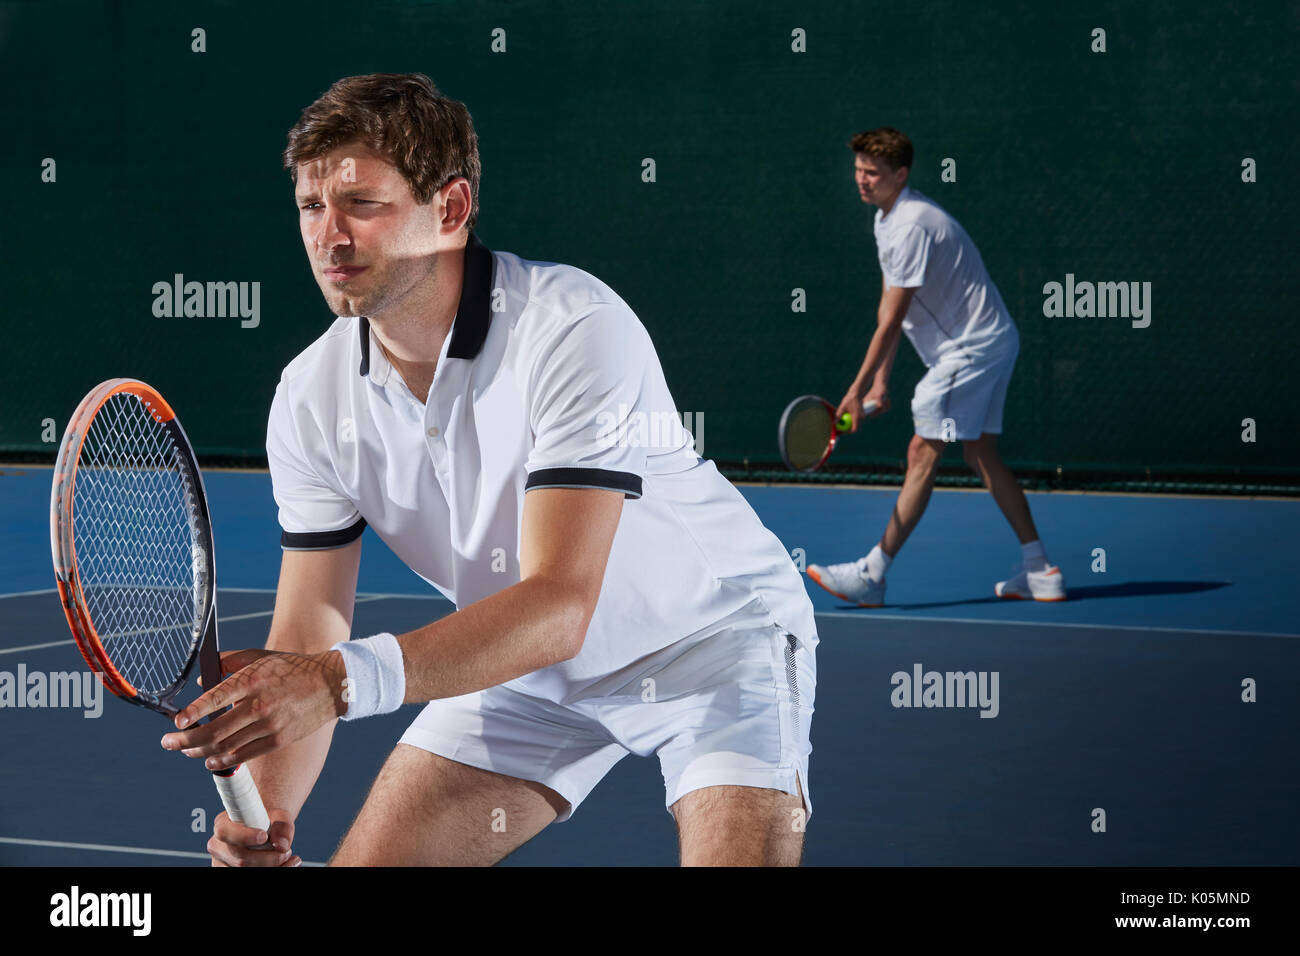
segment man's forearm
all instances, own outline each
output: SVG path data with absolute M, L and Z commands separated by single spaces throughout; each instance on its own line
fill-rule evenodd
M 570 589 L 543 577 L 531 577 L 428 625 L 398 637 L 405 663 L 407 704 L 463 695 L 500 684 L 572 657 L 580 646 L 591 615 Z
M 295 820 L 312 791 L 326 760 L 337 720 L 332 720 L 306 737 L 281 747 L 272 752 L 250 760 L 248 764 L 265 805 L 287 811 Z M 267 650 L 301 654 L 319 653 L 322 641 L 327 639 L 322 633 L 273 628 L 267 642 Z M 350 615 L 338 625 L 345 630 L 350 624 Z
M 415 703 L 457 696 L 492 687 L 574 656 L 582 643 L 594 604 L 594 594 L 584 600 L 581 590 L 560 576 L 535 575 L 420 629 L 398 636 L 405 674 L 405 703 Z M 336 721 L 331 720 L 307 736 L 248 762 L 267 806 L 282 809 L 296 817 L 315 784 L 326 759 Z M 336 695 L 337 712 L 344 711 L 342 680 L 347 673 L 340 653 L 330 653 L 326 679 Z M 300 653 L 312 651 L 303 641 L 271 638 L 267 649 Z
M 873 336 L 858 375 L 851 386 L 851 390 L 864 394 L 880 371 L 884 371 L 886 382 L 900 339 L 902 326 L 901 317 L 882 317 Z
M 281 808 L 296 819 L 312 790 L 324 765 L 337 721 L 332 720 L 307 737 L 249 761 L 248 765 L 266 808 Z
M 874 381 L 874 387 L 881 388 L 887 387 L 902 336 L 898 335 L 893 338 L 893 343 L 875 374 Z

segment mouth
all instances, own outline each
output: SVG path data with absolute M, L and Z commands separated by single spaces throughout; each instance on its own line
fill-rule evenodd
M 324 268 L 322 274 L 325 278 L 334 281 L 345 281 L 365 271 L 369 267 L 353 266 L 332 266 Z

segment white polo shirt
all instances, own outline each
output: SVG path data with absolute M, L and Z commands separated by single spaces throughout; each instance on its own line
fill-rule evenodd
M 443 346 L 426 404 L 420 404 L 385 357 L 364 317 L 343 317 L 287 366 L 275 394 L 268 426 L 267 450 L 285 549 L 336 548 L 355 540 L 368 523 L 402 561 L 461 608 L 519 582 L 520 521 L 529 488 L 588 487 L 622 491 L 627 497 L 610 555 L 602 589 L 582 650 L 575 658 L 529 674 L 506 685 L 559 703 L 605 675 L 720 620 L 758 597 L 770 608 L 773 620 L 807 641 L 816 641 L 813 614 L 802 580 L 783 546 L 712 463 L 696 456 L 691 435 L 683 429 L 650 338 L 633 311 L 601 281 L 577 268 L 491 252 L 471 233 L 459 310 Z
M 910 186 L 905 186 L 887 216 L 877 208 L 873 225 L 882 272 L 889 287 L 916 288 L 902 327 L 926 366 L 935 367 L 941 358 L 958 355 L 979 359 L 1003 356 L 1018 344 L 1018 332 L 998 290 L 988 274 L 978 250 L 961 225 L 939 205 Z

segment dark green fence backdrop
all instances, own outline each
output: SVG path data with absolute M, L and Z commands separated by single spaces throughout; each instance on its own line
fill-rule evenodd
M 868 208 L 857 200 L 846 141 L 857 129 L 896 125 L 917 145 L 912 183 L 946 207 L 972 235 L 1023 336 L 1007 409 L 1003 446 L 1009 460 L 1030 472 L 1208 475 L 1293 485 L 1300 480 L 1296 228 L 1297 9 L 1294 3 L 902 3 L 543 3 L 222 3 L 68 2 L 0 4 L 4 114 L 3 331 L 10 385 L 0 415 L 0 452 L 52 456 L 48 419 L 62 428 L 81 394 L 105 377 L 139 376 L 171 396 L 201 454 L 256 461 L 263 453 L 265 417 L 281 368 L 331 321 L 299 242 L 289 180 L 278 166 L 286 131 L 302 109 L 340 75 L 421 70 L 473 112 L 484 164 L 479 233 L 491 247 L 583 267 L 608 282 L 634 307 L 654 337 L 680 410 L 704 415 L 704 454 L 759 470 L 776 462 L 775 423 L 787 399 L 807 391 L 838 398 L 862 359 L 881 285 Z M 198 281 L 260 282 L 260 325 L 245 329 L 237 318 L 155 318 L 152 286 L 179 273 Z M 1151 326 L 1139 330 L 1122 318 L 1046 318 L 1044 283 L 1076 280 L 1151 282 Z M 844 445 L 840 462 L 860 469 L 898 462 L 911 431 L 907 400 L 923 368 L 904 343 L 893 382 L 894 413 Z M 191 52 L 193 29 L 205 30 L 206 52 Z M 1256 162 L 1258 182 L 1242 182 L 1244 159 Z M 57 181 L 41 181 L 44 159 L 57 162 Z M 655 160 L 657 182 L 642 181 L 644 159 Z M 1256 442 L 1242 441 L 1243 419 L 1255 420 Z M 793 290 L 804 290 L 807 311 L 791 311 Z M 1105 30 L 1106 52 L 1092 52 L 1094 29 Z M 943 160 L 955 162 L 956 182 L 941 181 Z M 504 30 L 505 52 L 492 51 L 494 31 Z

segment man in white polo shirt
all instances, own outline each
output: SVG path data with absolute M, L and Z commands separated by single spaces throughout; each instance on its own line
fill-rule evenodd
M 220 818 L 208 849 L 225 864 L 292 865 L 292 826 L 326 758 L 334 722 L 428 701 L 393 751 L 334 859 L 339 864 L 487 864 L 501 859 L 553 821 L 566 819 L 614 764 L 629 753 L 659 756 L 684 864 L 798 864 L 809 800 L 807 777 L 817 638 L 811 605 L 787 552 L 683 430 L 650 338 L 633 312 L 608 286 L 579 269 L 488 250 L 475 233 L 479 164 L 470 114 L 421 75 L 379 75 L 342 79 L 305 112 L 291 132 L 284 164 L 294 175 L 304 244 L 329 306 L 340 318 L 285 369 L 272 406 L 266 441 L 285 553 L 268 649 L 231 655 L 232 677 L 181 715 L 178 728 L 228 702 L 236 707 L 209 725 L 169 736 L 169 744 L 220 768 L 247 759 L 274 821 L 268 835 Z M 407 565 L 456 604 L 457 612 L 411 633 L 348 640 L 363 530 L 368 524 Z
M 880 607 L 884 601 L 886 571 L 927 508 L 945 443 L 961 441 L 965 460 L 984 482 L 1021 543 L 1022 562 L 1017 574 L 993 586 L 1000 598 L 1060 601 L 1066 596 L 1061 570 L 1049 564 L 1024 494 L 999 454 L 996 436 L 1002 432 L 1003 407 L 1019 347 L 1018 331 L 972 240 L 958 222 L 933 201 L 908 185 L 914 147 L 905 135 L 889 126 L 857 134 L 848 144 L 855 154 L 855 177 L 862 202 L 877 206 L 874 229 L 883 281 L 877 324 L 861 368 L 836 412 L 850 414 L 856 432 L 866 401 L 878 404 L 870 418 L 889 410 L 888 382 L 901 334 L 905 333 L 929 370 L 918 384 L 912 403 L 915 433 L 908 450 L 908 465 L 904 484 L 882 538 L 868 554 L 850 563 L 808 566 L 807 575 L 831 594 L 866 607 Z

